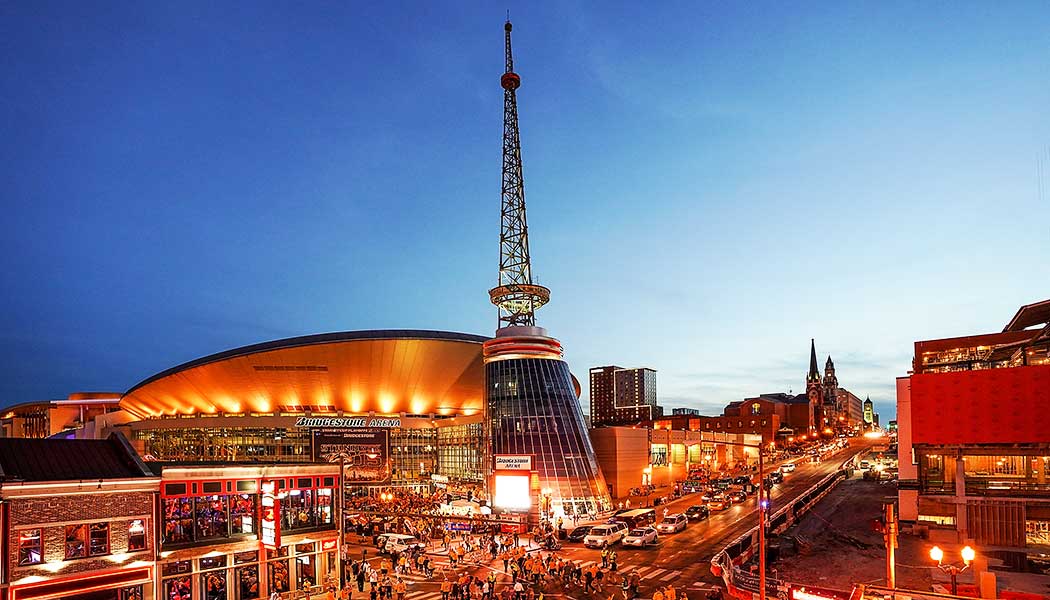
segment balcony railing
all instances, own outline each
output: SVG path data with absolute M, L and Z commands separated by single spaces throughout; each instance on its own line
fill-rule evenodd
M 987 496 L 1050 496 L 1050 483 L 1040 483 L 1023 480 L 976 480 L 968 479 L 965 485 L 966 495 Z

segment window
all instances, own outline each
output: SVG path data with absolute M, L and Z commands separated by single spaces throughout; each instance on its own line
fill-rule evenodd
M 163 501 L 165 519 L 163 537 L 165 543 L 181 543 L 193 541 L 193 503 L 191 498 L 168 498 Z
M 87 525 L 83 524 L 65 526 L 65 559 L 73 559 L 82 558 L 86 556 Z
M 118 595 L 118 600 L 143 600 L 143 586 L 133 586 L 121 588 Z
M 955 525 L 956 519 L 952 516 L 928 515 L 923 515 L 919 514 L 917 520 L 919 521 L 933 523 L 939 525 L 951 526 Z
M 195 539 L 199 541 L 217 537 L 229 537 L 227 496 L 210 496 L 195 499 Z
M 145 522 L 139 519 L 130 521 L 128 527 L 128 552 L 137 551 L 146 549 L 146 535 Z
M 97 556 L 110 554 L 109 523 L 96 523 L 90 525 L 90 545 L 89 552 L 90 556 Z
M 751 405 L 751 414 L 754 415 L 760 415 L 761 413 L 761 404 L 756 402 Z
M 19 554 L 18 563 L 20 566 L 38 564 L 42 562 L 41 541 L 41 529 L 38 529 L 20 531 L 18 540 Z

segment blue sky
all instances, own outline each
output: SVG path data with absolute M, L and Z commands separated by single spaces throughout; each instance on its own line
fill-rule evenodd
M 173 364 L 239 345 L 308 333 L 371 328 L 429 328 L 491 334 L 497 321 L 485 291 L 497 281 L 504 9 L 512 16 L 534 274 L 554 292 L 538 320 L 565 343 L 571 368 L 585 380 L 587 367 L 605 364 L 656 367 L 661 402 L 716 413 L 729 401 L 764 392 L 802 390 L 811 336 L 821 357 L 834 356 L 841 384 L 892 413 L 894 378 L 907 372 L 914 340 L 999 330 L 1019 305 L 1047 298 L 1050 201 L 1038 178 L 1050 179 L 1050 8 L 1045 2 L 977 3 L 621 3 L 127 3 L 22 2 L 0 5 L 0 191 L 5 215 L 0 221 L 0 401 L 9 404 L 88 390 L 121 390 Z

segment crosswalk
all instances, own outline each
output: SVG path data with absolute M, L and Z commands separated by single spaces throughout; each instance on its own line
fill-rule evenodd
M 618 573 L 622 576 L 630 576 L 637 575 L 640 580 L 647 583 L 658 583 L 664 585 L 671 583 L 681 576 L 682 571 L 678 570 L 645 565 L 629 565 L 618 568 Z M 449 562 L 443 555 L 432 558 L 431 568 L 437 573 L 449 568 Z M 407 581 L 414 582 L 420 582 L 435 581 L 435 579 L 429 578 L 415 569 L 411 574 L 402 574 L 401 577 Z M 587 561 L 579 563 L 581 568 L 585 569 L 595 565 L 600 565 L 599 561 Z M 406 595 L 406 600 L 432 600 L 431 597 L 414 596 L 410 593 Z M 420 595 L 426 592 L 415 592 Z M 496 571 L 502 572 L 501 568 Z

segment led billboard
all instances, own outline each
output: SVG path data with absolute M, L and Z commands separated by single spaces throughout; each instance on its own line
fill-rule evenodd
M 506 475 L 500 474 L 494 476 L 494 486 L 495 490 L 493 502 L 494 507 L 513 510 L 528 510 L 531 506 L 530 483 L 530 476 L 526 474 L 520 475 Z
M 391 468 L 389 456 L 389 429 L 315 429 L 312 433 L 312 453 L 314 461 L 338 463 L 342 460 L 344 465 L 344 479 L 349 483 L 384 483 L 389 481 L 391 476 Z

